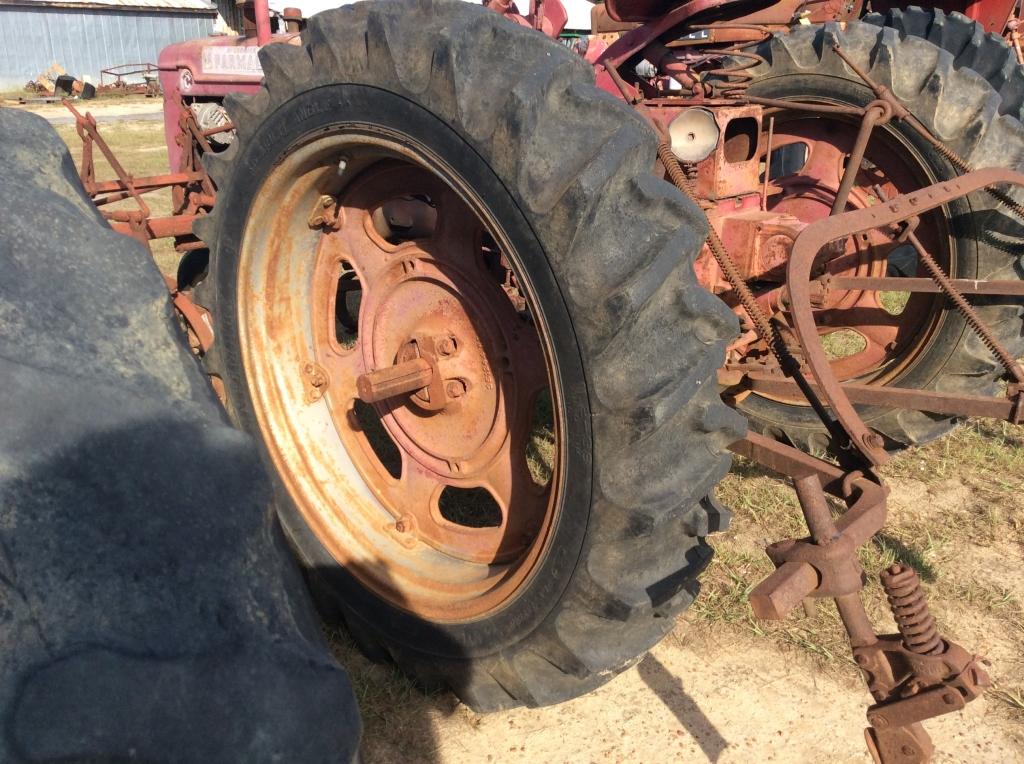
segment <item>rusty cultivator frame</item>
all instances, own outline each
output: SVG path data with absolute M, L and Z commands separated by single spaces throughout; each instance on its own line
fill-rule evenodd
M 874 703 L 867 709 L 867 742 L 875 760 L 889 764 L 928 761 L 933 747 L 920 722 L 962 708 L 989 684 L 981 659 L 938 634 L 915 571 L 897 564 L 881 576 L 899 634 L 877 634 L 860 599 L 866 582 L 856 554 L 885 524 L 887 489 L 876 471 L 902 443 L 876 430 L 863 414 L 866 407 L 925 412 L 952 419 L 979 416 L 1024 423 L 1024 369 L 971 298 L 1024 299 L 1024 281 L 968 278 L 955 272 L 940 220 L 957 200 L 985 194 L 999 211 L 1024 223 L 1024 209 L 1013 193 L 1024 184 L 1024 174 L 998 167 L 974 168 L 844 48 L 840 33 L 861 16 L 859 4 L 780 2 L 741 14 L 727 0 L 691 0 L 680 5 L 622 1 L 594 8 L 594 37 L 585 57 L 595 66 L 598 86 L 631 104 L 658 136 L 658 171 L 704 212 L 708 220 L 707 242 L 695 266 L 702 284 L 725 301 L 739 320 L 740 332 L 717 376 L 724 399 L 745 412 L 743 402 L 754 395 L 815 412 L 820 434 L 803 442 L 826 457 L 784 443 L 772 426 L 759 426 L 730 449 L 792 480 L 809 530 L 806 538 L 777 541 L 766 549 L 777 570 L 754 589 L 749 600 L 757 618 L 783 619 L 807 598 L 833 598 Z M 183 254 L 206 246 L 192 234 L 192 223 L 213 209 L 217 192 L 200 159 L 214 150 L 209 138 L 233 129 L 231 122 L 203 131 L 190 107 L 178 101 L 180 165 L 169 175 L 137 178 L 126 172 L 103 140 L 92 117 L 72 109 L 83 144 L 81 182 L 114 228 L 143 242 L 170 236 Z M 919 336 L 938 313 L 957 313 L 999 365 L 1006 383 L 1001 397 L 900 385 L 896 368 L 905 342 Z M 767 94 L 753 87 L 771 45 L 802 26 L 838 22 L 824 37 L 827 53 L 843 64 L 852 88 L 869 94 L 860 105 L 819 95 Z M 391 388 L 360 393 L 369 403 L 422 388 L 430 377 L 423 357 L 361 379 Z M 512 3 L 494 0 L 487 6 L 521 24 L 557 37 L 566 20 L 556 0 L 534 4 L 522 16 Z M 928 179 L 899 161 L 888 128 L 898 125 L 918 151 L 932 151 L 954 170 L 949 177 Z M 215 343 L 208 314 L 191 301 L 185 284 L 168 283 L 198 354 Z M 830 322 L 858 334 L 862 349 L 838 360 L 826 347 L 823 325 Z M 170 217 L 153 218 L 144 195 L 170 187 L 174 209 Z M 879 293 L 905 293 L 908 307 L 899 315 L 879 311 Z M 1020 51 L 1013 7 L 993 3 L 1012 44 Z M 93 155 L 101 151 L 118 176 L 114 181 L 96 181 Z M 914 272 L 888 272 L 884 261 L 898 250 L 910 256 Z M 805 192 L 812 167 L 825 198 Z M 317 225 L 328 225 L 334 202 L 328 197 Z M 109 211 L 108 204 L 132 199 L 136 209 Z M 412 364 L 415 381 L 391 378 Z M 827 495 L 846 505 L 835 517 Z
M 211 151 L 209 137 L 232 130 L 231 123 L 203 131 L 197 124 L 194 113 L 183 105 L 180 109 L 178 143 L 181 150 L 179 171 L 155 176 L 135 177 L 126 170 L 100 134 L 95 118 L 90 113 L 82 114 L 66 98 L 63 102 L 75 117 L 76 131 L 82 142 L 82 151 L 79 175 L 84 187 L 104 217 L 116 231 L 136 239 L 149 250 L 150 241 L 167 238 L 174 240 L 176 250 L 182 254 L 206 248 L 191 232 L 195 218 L 213 207 L 216 190 L 201 162 L 204 153 Z M 213 336 L 208 317 L 192 301 L 187 293 L 179 290 L 176 279 L 165 277 L 174 305 L 186 324 L 193 347 L 201 351 L 212 346 Z M 170 189 L 172 196 L 172 214 L 164 217 L 153 216 L 144 195 L 163 189 Z M 96 180 L 94 155 L 97 150 L 106 159 L 116 175 L 115 180 L 101 181 Z M 103 209 L 109 205 L 129 200 L 134 203 L 134 209 Z

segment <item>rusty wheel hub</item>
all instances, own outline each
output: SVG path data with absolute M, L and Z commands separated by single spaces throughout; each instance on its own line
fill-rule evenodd
M 251 353 L 253 398 L 266 400 L 261 422 L 293 497 L 318 536 L 340 561 L 362 560 L 352 568 L 365 583 L 403 608 L 437 619 L 477 617 L 512 596 L 536 563 L 552 523 L 558 490 L 557 448 L 545 465 L 531 464 L 526 455 L 539 428 L 557 441 L 557 415 L 538 422 L 538 410 L 557 411 L 547 342 L 531 308 L 527 285 L 512 272 L 513 256 L 497 228 L 467 190 L 403 148 L 374 144 L 359 155 L 349 146 L 345 187 L 326 198 L 317 186 L 317 162 L 338 165 L 337 138 L 299 152 L 274 173 L 286 202 L 272 207 L 274 184 L 269 184 L 266 209 L 277 222 L 264 250 L 250 258 L 264 299 L 250 301 L 253 324 L 264 327 L 274 358 Z M 287 395 L 274 395 L 259 383 L 261 375 L 284 389 L 302 390 L 303 412 L 291 411 Z M 321 230 L 314 240 L 307 235 L 310 226 Z M 301 248 L 306 265 L 293 260 Z M 307 222 L 301 233 L 295 220 Z

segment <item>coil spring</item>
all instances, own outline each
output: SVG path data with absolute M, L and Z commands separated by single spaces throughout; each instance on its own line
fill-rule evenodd
M 881 581 L 899 631 L 908 650 L 921 655 L 934 655 L 944 651 L 944 643 L 938 632 L 933 618 L 930 613 L 920 581 L 915 571 L 908 566 L 896 564 L 881 573 Z
M 972 165 L 941 141 L 932 137 L 929 141 L 935 149 L 961 172 L 968 173 L 975 169 Z M 1001 204 L 1015 214 L 1019 219 L 1024 220 L 1024 207 L 1003 190 L 993 187 L 987 187 L 986 191 Z
M 702 78 L 708 78 L 716 96 L 725 98 L 742 96 L 754 77 L 752 70 L 763 64 L 767 65 L 766 59 L 762 56 L 752 52 L 739 49 L 730 49 L 725 51 L 733 60 L 725 65 L 704 70 L 701 74 Z

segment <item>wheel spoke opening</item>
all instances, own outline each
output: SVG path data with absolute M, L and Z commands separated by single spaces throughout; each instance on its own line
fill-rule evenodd
M 829 360 L 833 361 L 854 356 L 864 351 L 867 347 L 867 343 L 863 335 L 851 329 L 839 329 L 823 336 L 822 342 Z
M 359 310 L 362 299 L 362 285 L 357 273 L 348 261 L 342 261 L 336 290 L 334 314 L 335 318 L 335 338 L 339 346 L 346 351 L 354 348 L 358 340 L 359 332 L 358 322 L 359 318 Z
M 488 489 L 481 487 L 464 488 L 448 485 L 442 491 L 438 499 L 438 508 L 441 515 L 448 522 L 469 528 L 499 528 L 503 523 L 503 513 L 497 501 Z
M 531 478 L 536 486 L 548 486 L 553 473 L 556 447 L 554 413 L 549 389 L 544 389 L 533 397 L 531 424 L 531 429 L 526 445 L 526 458 Z

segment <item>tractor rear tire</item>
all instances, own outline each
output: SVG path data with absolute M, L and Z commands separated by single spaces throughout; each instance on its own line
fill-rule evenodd
M 998 112 L 1016 117 L 1024 122 L 1024 68 L 1019 63 L 1015 52 L 1002 36 L 985 30 L 981 24 L 958 12 L 946 13 L 940 9 L 912 6 L 905 9 L 892 9 L 884 14 L 876 13 L 867 14 L 862 21 L 875 26 L 895 29 L 903 39 L 908 36 L 924 39 L 953 55 L 953 68 L 970 70 L 982 76 L 999 96 Z
M 928 40 L 874 24 L 857 22 L 844 25 L 800 26 L 763 44 L 757 51 L 766 61 L 754 69 L 749 93 L 777 98 L 808 98 L 864 107 L 875 96 L 831 48 L 834 41 L 878 82 L 891 89 L 929 130 L 975 167 L 1024 167 L 1024 126 L 1020 123 L 1018 101 L 1006 102 L 990 80 L 967 67 L 970 57 L 963 54 L 957 67 L 953 54 Z M 1005 370 L 956 311 L 947 306 L 928 340 L 888 385 L 970 395 L 998 395 Z M 1020 221 L 983 191 L 948 205 L 956 278 L 1017 279 L 1023 275 L 1021 256 L 1024 233 Z M 748 417 L 751 427 L 816 453 L 834 451 L 834 445 L 811 408 L 755 395 L 743 399 L 737 407 Z M 930 442 L 949 432 L 959 420 L 948 416 L 876 406 L 856 406 L 867 425 L 883 436 L 889 449 Z M 997 338 L 1016 358 L 1024 354 L 1024 307 L 1018 297 L 970 297 L 971 302 Z M 895 120 L 886 127 L 936 182 L 958 175 L 950 163 L 908 127 Z M 916 12 L 908 11 L 900 19 L 916 18 Z M 1010 191 L 1019 199 L 1020 189 Z
M 708 494 L 731 466 L 726 447 L 744 433 L 743 419 L 722 404 L 713 379 L 737 326 L 731 313 L 697 283 L 692 264 L 703 243 L 706 224 L 699 210 L 670 185 L 652 176 L 656 143 L 653 133 L 625 104 L 594 88 L 592 68 L 568 50 L 483 8 L 452 0 L 378 1 L 327 11 L 311 19 L 301 46 L 269 45 L 259 52 L 266 78 L 260 94 L 226 101 L 239 139 L 208 165 L 219 190 L 216 210 L 195 231 L 211 247 L 209 273 L 196 290 L 196 301 L 212 310 L 216 332 L 214 347 L 204 360 L 209 373 L 221 380 L 232 418 L 264 443 L 264 457 L 276 477 L 282 521 L 316 591 L 342 614 L 356 641 L 371 658 L 389 657 L 424 685 L 449 687 L 477 711 L 558 703 L 590 691 L 633 664 L 665 635 L 698 592 L 698 576 L 712 556 L 704 536 L 725 527 L 729 516 Z M 512 246 L 511 271 L 531 296 L 534 322 L 548 331 L 556 413 L 564 432 L 562 470 L 550 534 L 531 574 L 500 605 L 470 618 L 423 617 L 417 592 L 405 586 L 392 542 L 356 549 L 333 546 L 309 522 L 313 511 L 347 522 L 375 511 L 355 478 L 334 506 L 311 507 L 302 492 L 304 463 L 283 453 L 260 402 L 270 394 L 248 371 L 265 362 L 245 343 L 254 330 L 242 315 L 250 257 L 263 232 L 291 230 L 260 196 L 311 144 L 360 131 L 400 138 L 401 145 L 434 158 L 433 172 L 461 183 Z M 300 264 L 317 244 L 307 231 L 305 239 L 278 240 Z M 365 161 L 355 150 L 325 166 L 325 178 Z M 265 292 L 277 286 L 261 281 L 258 298 L 288 310 Z M 420 541 L 413 552 L 432 551 Z

